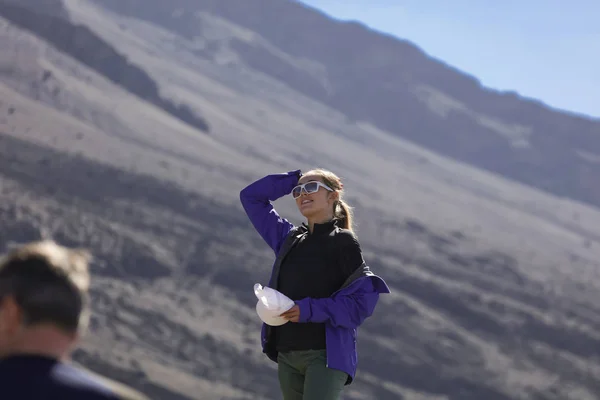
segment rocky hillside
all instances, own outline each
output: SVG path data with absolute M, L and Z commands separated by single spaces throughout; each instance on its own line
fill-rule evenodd
M 94 254 L 93 315 L 91 330 L 74 357 L 88 367 L 135 386 L 156 399 L 279 399 L 275 366 L 259 352 L 259 323 L 254 310 L 253 283 L 267 281 L 273 256 L 246 219 L 237 199 L 241 187 L 264 174 L 320 165 L 340 173 L 356 213 L 359 237 L 370 267 L 385 278 L 394 293 L 383 297 L 375 314 L 359 332 L 360 368 L 356 383 L 348 388 L 346 399 L 461 399 L 593 400 L 600 391 L 600 262 L 600 211 L 493 175 L 431 152 L 374 125 L 352 119 L 338 109 L 309 95 L 247 63 L 235 40 L 270 49 L 271 54 L 286 59 L 261 33 L 223 16 L 231 2 L 188 2 L 205 8 L 195 14 L 202 31 L 192 35 L 177 33 L 141 14 L 158 8 L 137 9 L 138 16 L 113 13 L 91 1 L 67 0 L 59 22 L 50 13 L 0 15 L 0 219 L 0 251 L 10 244 L 50 236 L 65 244 L 89 247 Z M 95 63 L 52 38 L 52 32 L 39 27 L 58 23 L 71 27 L 71 43 L 90 40 L 107 47 L 100 53 L 125 55 L 105 63 L 120 71 L 141 71 L 154 82 L 161 97 L 186 107 L 210 125 L 210 136 L 157 105 L 153 98 L 141 96 Z M 279 211 L 295 223 L 301 222 L 293 201 L 285 198 L 275 202 Z M 297 6 L 281 1 L 265 2 L 262 11 L 266 16 Z M 338 24 L 307 10 L 294 14 L 300 20 L 308 14 L 334 27 Z M 319 71 L 308 58 L 293 61 L 300 69 Z M 23 15 L 36 19 L 36 26 L 26 26 Z M 170 12 L 187 18 L 188 8 Z M 262 15 L 254 8 L 245 10 L 247 15 Z
M 185 122 L 200 130 L 205 132 L 209 131 L 209 126 L 204 120 L 190 111 L 188 107 L 174 104 L 170 101 L 161 97 L 157 85 L 151 77 L 143 70 L 130 64 L 125 56 L 115 51 L 113 47 L 99 38 L 85 26 L 71 24 L 64 9 L 51 13 L 58 7 L 63 7 L 61 2 L 45 2 L 41 12 L 33 7 L 33 3 L 19 4 L 5 3 L 1 0 L 0 5 L 0 15 L 16 25 L 42 37 L 58 49 L 102 74 L 112 81 L 143 99 L 152 103 Z M 47 74 L 45 79 L 51 78 Z
M 538 101 L 523 98 L 512 92 L 498 92 L 484 88 L 477 79 L 430 57 L 413 44 L 375 32 L 358 23 L 336 21 L 295 1 L 283 0 L 177 0 L 166 2 L 159 0 L 94 0 L 98 4 L 122 14 L 151 22 L 189 39 L 202 38 L 201 56 L 215 58 L 217 54 L 231 53 L 228 68 L 252 68 L 280 81 L 311 98 L 323 103 L 342 113 L 351 121 L 364 121 L 410 141 L 467 163 L 562 196 L 600 205 L 600 190 L 594 181 L 600 172 L 600 122 L 551 109 Z M 208 17 L 222 20 L 230 28 L 215 36 L 208 34 L 205 21 Z

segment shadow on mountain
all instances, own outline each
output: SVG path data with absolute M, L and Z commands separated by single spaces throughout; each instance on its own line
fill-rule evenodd
M 68 20 L 69 16 L 68 12 L 64 6 L 63 0 L 0 0 L 0 3 L 4 3 L 30 9 L 36 12 L 55 17 L 64 18 L 62 19 Z
M 150 176 L 132 173 L 85 159 L 77 155 L 58 151 L 0 133 L 0 170 L 3 177 L 18 182 L 39 199 L 52 200 L 59 204 L 73 204 L 75 210 L 81 207 L 100 218 L 112 219 L 144 233 L 151 237 L 169 236 L 172 228 L 168 221 L 169 215 L 175 215 L 179 218 L 195 221 L 207 230 L 211 227 L 226 227 L 232 225 L 241 225 L 247 222 L 240 213 L 221 206 L 217 207 L 213 200 L 185 190 L 174 184 Z M 170 268 L 157 258 L 152 248 L 143 239 L 125 235 L 118 243 L 119 250 L 118 261 L 107 263 L 111 265 L 120 265 L 128 273 L 149 278 L 155 278 L 169 274 Z M 17 204 L 5 206 L 3 226 L 7 229 L 0 231 L 0 239 L 5 242 L 34 240 L 39 238 L 43 231 L 48 229 L 40 218 L 36 221 L 35 215 L 22 219 Z M 69 245 L 84 245 L 93 244 L 95 235 L 91 229 L 85 229 L 85 225 L 66 217 L 64 210 L 56 209 L 53 218 L 58 220 L 64 218 L 61 228 L 52 232 L 55 238 Z M 202 234 L 201 228 L 181 222 L 189 233 Z M 114 242 L 104 253 L 108 257 L 113 257 L 110 250 L 116 250 Z M 201 255 L 211 249 L 201 246 L 196 251 Z M 151 213 L 156 209 L 165 210 L 166 216 Z M 101 228 L 109 231 L 113 229 L 109 223 Z M 202 264 L 205 272 L 210 269 L 211 265 Z M 198 262 L 193 262 L 189 268 L 197 268 Z M 113 234 L 122 236 L 115 228 Z
M 44 12 L 33 11 L 28 8 L 0 2 L 0 15 L 18 26 L 31 32 L 82 63 L 96 71 L 133 94 L 151 103 L 184 122 L 204 132 L 210 132 L 210 127 L 205 120 L 197 116 L 187 105 L 177 104 L 161 97 L 156 82 L 142 69 L 130 63 L 125 56 L 121 55 L 109 44 L 83 25 L 74 25 L 63 16 L 54 16 Z M 52 3 L 47 6 L 50 11 L 59 6 Z

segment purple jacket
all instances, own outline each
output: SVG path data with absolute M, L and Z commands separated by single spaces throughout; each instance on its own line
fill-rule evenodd
M 295 302 L 300 308 L 300 323 L 326 323 L 327 367 L 345 371 L 349 376 L 347 385 L 354 380 L 357 367 L 357 354 L 356 341 L 358 328 L 364 320 L 372 315 L 381 293 L 391 293 L 383 279 L 373 274 L 364 263 L 330 298 L 306 298 Z M 296 227 L 286 219 L 279 216 L 271 202 L 291 192 L 301 176 L 300 170 L 285 173 L 269 175 L 254 182 L 241 191 L 240 199 L 244 209 L 256 230 L 273 250 L 276 256 L 268 286 L 277 289 L 279 271 L 283 259 L 295 244 L 308 230 L 305 226 Z M 263 352 L 272 360 L 277 362 L 277 352 L 271 339 L 272 328 L 263 323 L 261 333 Z

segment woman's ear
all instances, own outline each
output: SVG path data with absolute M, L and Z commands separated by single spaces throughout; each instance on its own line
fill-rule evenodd
M 329 196 L 330 200 L 337 201 L 339 200 L 339 192 L 335 191 L 331 192 L 330 191 Z

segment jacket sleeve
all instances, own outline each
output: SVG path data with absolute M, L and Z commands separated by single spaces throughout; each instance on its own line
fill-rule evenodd
M 243 189 L 240 193 L 240 201 L 248 217 L 256 230 L 277 255 L 283 241 L 294 225 L 284 218 L 280 217 L 271 202 L 290 193 L 297 184 L 301 174 L 300 170 L 296 170 L 285 173 L 268 175 L 254 182 Z
M 355 289 L 344 294 L 344 291 L 339 292 L 338 294 L 328 298 L 305 298 L 296 302 L 300 310 L 299 323 L 329 323 L 336 327 L 356 328 L 362 324 L 364 320 L 372 315 L 379 299 L 379 292 L 376 291 L 371 279 L 366 277 L 361 279 L 361 284 Z

